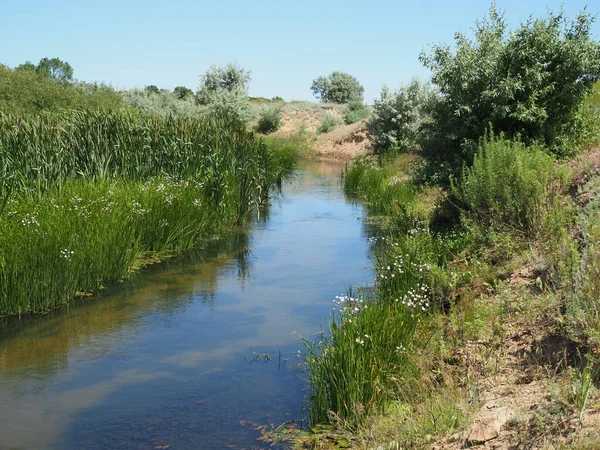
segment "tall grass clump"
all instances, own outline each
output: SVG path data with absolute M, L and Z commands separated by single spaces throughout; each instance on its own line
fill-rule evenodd
M 393 265 L 379 267 L 378 278 L 384 279 L 396 278 L 393 294 L 384 289 L 375 289 L 374 293 L 355 296 L 351 293 L 337 297 L 335 301 L 335 311 L 329 323 L 329 330 L 324 333 L 321 340 L 315 343 L 305 341 L 307 351 L 305 358 L 309 371 L 310 390 L 308 420 L 310 425 L 336 423 L 355 429 L 369 415 L 383 411 L 390 394 L 397 386 L 397 377 L 401 376 L 407 362 L 407 356 L 414 343 L 416 326 L 420 316 L 429 306 L 428 288 L 425 281 L 426 273 L 421 265 L 412 263 L 408 255 L 405 259 L 398 257 Z
M 175 176 L 181 178 L 209 178 L 206 189 L 211 191 L 217 203 L 223 182 L 228 176 L 234 185 L 239 179 L 238 174 L 251 166 L 255 184 L 264 193 L 271 183 L 281 177 L 282 167 L 273 172 L 274 167 L 268 166 L 270 153 L 265 144 L 246 131 L 244 124 L 221 116 L 209 116 L 199 119 L 188 119 L 172 117 L 153 117 L 127 112 L 102 112 L 82 111 L 33 118 L 0 114 L 0 156 L 2 161 L 0 178 L 15 191 L 29 191 L 39 194 L 52 188 L 59 188 L 66 178 L 88 178 L 121 177 L 142 181 L 154 176 Z
M 519 141 L 510 140 L 500 137 L 489 136 L 482 139 L 471 166 L 463 168 L 461 175 L 451 181 L 452 192 L 462 204 L 466 214 L 487 225 L 499 228 L 507 227 L 511 229 L 532 232 L 537 229 L 553 198 L 564 189 L 568 181 L 568 172 L 562 168 L 557 167 L 551 157 L 545 153 L 541 147 L 533 146 L 529 147 Z
M 245 129 L 244 125 L 224 117 L 208 117 L 197 120 L 123 113 L 71 112 L 53 116 L 27 117 L 0 115 L 0 316 L 18 315 L 49 310 L 68 303 L 78 295 L 92 293 L 107 283 L 120 279 L 127 275 L 143 252 L 179 251 L 193 247 L 203 240 L 246 221 L 253 209 L 267 202 L 272 187 L 278 185 L 294 165 L 295 155 L 286 149 L 273 150 Z

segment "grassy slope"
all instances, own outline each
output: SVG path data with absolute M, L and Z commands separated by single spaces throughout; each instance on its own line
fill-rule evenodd
M 277 437 L 293 439 L 295 448 L 462 448 L 476 438 L 471 434 L 483 417 L 482 412 L 508 412 L 508 419 L 497 436 L 487 443 L 495 448 L 509 448 L 517 442 L 523 448 L 597 448 L 596 437 L 600 427 L 600 397 L 596 388 L 599 346 L 598 309 L 587 309 L 582 316 L 574 299 L 576 290 L 570 285 L 565 264 L 573 236 L 594 237 L 598 226 L 593 222 L 584 229 L 582 221 L 598 197 L 600 151 L 592 151 L 570 163 L 573 173 L 573 187 L 560 199 L 559 215 L 547 212 L 544 231 L 526 235 L 504 231 L 492 232 L 484 228 L 471 230 L 465 244 L 458 235 L 449 240 L 453 255 L 446 264 L 449 291 L 438 293 L 449 300 L 440 304 L 441 308 L 421 318 L 415 336 L 427 336 L 426 345 L 413 346 L 405 367 L 394 375 L 385 407 L 356 426 L 340 416 L 328 426 L 318 426 L 308 433 L 283 428 Z M 399 198 L 393 187 L 398 181 L 409 179 L 408 160 L 388 162 L 383 169 L 366 170 L 355 181 L 346 179 L 346 185 L 354 185 L 369 205 L 370 211 L 392 227 L 395 243 L 402 242 L 397 222 L 407 211 L 400 211 L 391 199 Z M 435 205 L 443 203 L 444 195 L 434 189 L 420 189 L 411 202 L 422 217 L 434 218 Z M 582 299 L 594 299 L 588 291 L 597 285 L 594 266 L 582 272 L 589 278 L 578 284 L 587 287 Z M 580 219 L 572 220 L 567 210 Z M 589 251 L 587 261 L 595 261 Z M 585 249 L 577 257 L 585 257 Z M 578 258 L 574 266 L 582 266 Z M 352 170 L 349 177 L 358 175 Z

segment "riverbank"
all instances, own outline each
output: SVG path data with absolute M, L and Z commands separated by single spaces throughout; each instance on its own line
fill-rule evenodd
M 380 166 L 376 161 L 361 160 L 345 175 L 345 188 L 360 195 L 368 205 L 370 215 L 384 230 L 383 238 L 373 243 L 378 279 L 366 293 L 355 292 L 340 300 L 340 312 L 333 317 L 325 340 L 308 344 L 307 361 L 311 376 L 310 411 L 313 415 L 310 433 L 284 427 L 266 440 L 292 439 L 294 448 L 410 448 L 458 449 L 473 446 L 480 448 L 595 448 L 600 422 L 598 388 L 598 337 L 596 290 L 597 186 L 600 182 L 599 150 L 592 150 L 567 163 L 555 163 L 537 171 L 535 177 L 551 176 L 554 191 L 545 191 L 537 224 L 530 232 L 504 224 L 488 225 L 481 217 L 456 208 L 457 200 L 440 189 L 411 184 L 419 162 L 413 157 L 401 157 Z
M 303 140 L 304 158 L 327 161 L 349 163 L 358 157 L 372 152 L 366 131 L 366 125 L 367 117 L 355 123 L 348 124 L 344 123 L 344 111 L 347 105 L 339 104 L 330 104 L 303 102 L 292 102 L 279 105 L 281 109 L 281 124 L 278 130 L 266 136 L 266 140 L 281 141 L 292 141 Z M 327 132 L 320 132 L 319 129 L 324 117 L 332 117 L 336 124 L 332 130 Z M 255 124 L 250 124 L 251 129 Z
M 0 317 L 46 312 L 68 304 L 78 297 L 90 295 L 108 284 L 122 279 L 145 264 L 145 260 L 192 248 L 246 221 L 253 210 L 267 205 L 271 189 L 280 185 L 295 163 L 296 155 L 293 150 L 270 147 L 237 124 L 217 118 L 191 119 L 160 118 L 119 112 L 72 112 L 64 115 L 49 115 L 29 118 L 6 115 L 0 117 L 0 155 L 5 163 L 1 168 L 0 203 Z
M 347 283 L 358 285 L 373 277 L 368 245 L 369 229 L 363 224 L 364 209 L 360 202 L 349 202 L 340 187 L 341 164 L 299 160 L 293 176 L 282 185 L 282 192 L 272 196 L 268 211 L 222 239 L 141 270 L 122 283 L 111 285 L 97 294 L 97 299 L 81 300 L 42 316 L 28 316 L 0 322 L 0 447 L 19 448 L 103 449 L 108 448 L 196 448 L 200 441 L 205 448 L 269 448 L 256 439 L 285 420 L 302 417 L 306 381 L 297 368 L 302 345 L 295 331 L 306 337 L 319 328 L 333 305 L 332 300 Z

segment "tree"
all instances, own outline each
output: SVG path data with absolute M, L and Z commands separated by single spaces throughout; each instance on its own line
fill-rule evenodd
M 367 131 L 375 152 L 380 153 L 391 151 L 409 152 L 417 148 L 419 131 L 424 122 L 429 118 L 426 110 L 427 106 L 435 95 L 434 91 L 428 86 L 420 83 L 418 79 L 413 79 L 409 85 L 402 87 L 397 92 L 390 92 L 387 87 L 382 88 L 381 99 L 375 102 L 372 117 L 367 124 Z
M 573 20 L 568 20 L 563 13 L 549 13 L 546 18 L 530 19 L 508 35 L 504 16 L 492 5 L 488 17 L 476 22 L 474 40 L 458 32 L 455 36 L 455 49 L 442 45 L 434 45 L 430 54 L 421 54 L 420 61 L 433 72 L 431 81 L 438 86 L 441 95 L 431 112 L 434 119 L 430 132 L 433 141 L 438 143 L 428 148 L 430 156 L 459 165 L 464 161 L 470 162 L 478 140 L 491 127 L 497 133 L 504 133 L 508 138 L 518 136 L 526 142 L 538 142 L 546 144 L 556 154 L 565 155 L 575 151 L 566 144 L 577 131 L 578 114 L 583 100 L 590 92 L 593 84 L 600 74 L 600 45 L 589 37 L 594 17 L 583 12 Z
M 173 93 L 178 99 L 183 100 L 188 98 L 193 95 L 193 91 L 190 89 L 184 86 L 177 86 L 176 88 L 175 86 Z
M 25 63 L 18 65 L 20 66 L 15 67 L 15 70 L 20 71 L 29 71 L 33 72 L 36 71 L 36 65 L 29 61 L 26 61 Z
M 72 81 L 73 77 L 73 69 L 68 62 L 64 62 L 58 58 L 42 58 L 36 68 L 36 72 L 47 76 L 60 83 L 67 83 Z
M 148 93 L 154 94 L 158 94 L 160 93 L 160 89 L 155 85 L 148 85 L 143 89 Z
M 314 95 L 319 99 L 324 102 L 343 103 L 347 103 L 351 101 L 362 101 L 364 89 L 360 84 L 356 78 L 344 72 L 334 71 L 327 77 L 321 76 L 315 79 L 312 84 L 311 89 Z

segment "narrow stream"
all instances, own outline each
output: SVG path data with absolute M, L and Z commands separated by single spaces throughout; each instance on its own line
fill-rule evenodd
M 0 323 L 0 449 L 153 449 L 162 448 L 177 449 L 266 448 L 259 440 L 260 430 L 303 417 L 302 405 L 307 385 L 298 366 L 302 342 L 296 332 L 310 339 L 325 325 L 336 295 L 343 293 L 346 286 L 364 284 L 373 279 L 362 207 L 347 200 L 340 186 L 340 164 L 302 162 L 292 183 L 284 186 L 282 195 L 274 200 L 268 216 L 247 228 L 198 252 L 143 270 L 128 281 L 103 292 L 100 297 L 52 314 Z

